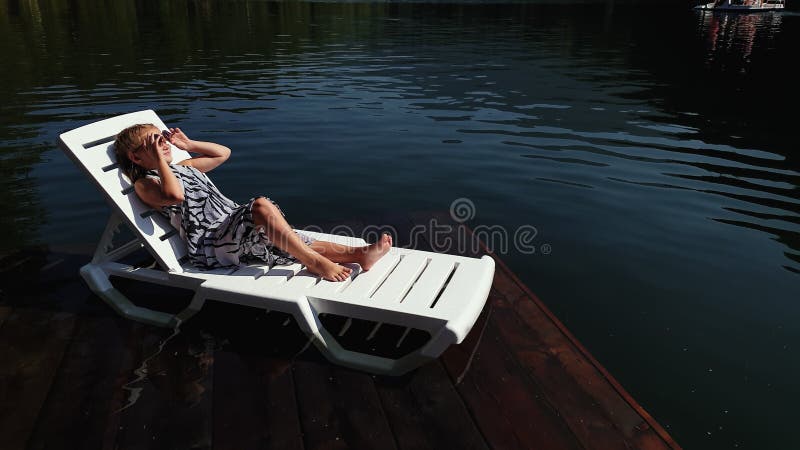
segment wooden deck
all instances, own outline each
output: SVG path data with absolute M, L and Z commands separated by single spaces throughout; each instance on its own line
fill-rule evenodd
M 78 268 L 89 260 L 88 250 L 30 249 L 0 260 L 0 448 L 7 450 L 55 448 L 115 449 L 394 448 L 654 449 L 680 448 L 495 255 L 497 270 L 487 306 L 464 344 L 451 347 L 442 357 L 400 378 L 377 376 L 335 366 L 325 360 L 286 316 L 213 302 L 171 338 L 172 331 L 120 319 L 87 289 L 78 275 Z M 445 214 L 412 214 L 347 223 L 358 230 L 368 223 L 391 226 L 398 231 L 397 245 L 409 245 L 404 239 L 415 223 L 426 223 L 432 217 L 455 226 Z M 119 287 L 142 303 L 172 304 L 177 311 L 190 296 L 181 291 L 128 283 Z M 415 245 L 424 250 L 432 241 L 429 236 Z M 360 339 L 363 330 L 348 330 L 351 339 Z

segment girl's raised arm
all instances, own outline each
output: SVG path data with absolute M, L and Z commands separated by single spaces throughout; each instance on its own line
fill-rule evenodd
M 229 158 L 231 151 L 228 147 L 211 142 L 197 141 L 189 139 L 179 128 L 170 128 L 169 139 L 170 143 L 185 151 L 198 154 L 192 158 L 180 162 L 179 164 L 190 166 L 195 168 L 204 173 L 212 170 L 221 164 Z

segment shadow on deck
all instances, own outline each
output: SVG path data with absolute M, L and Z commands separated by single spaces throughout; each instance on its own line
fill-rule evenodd
M 287 316 L 212 302 L 177 333 L 121 319 L 87 289 L 77 272 L 90 258 L 90 249 L 30 249 L 0 260 L 0 449 L 81 448 L 249 449 L 254 448 L 436 448 L 647 449 L 680 448 L 494 254 L 498 267 L 486 307 L 465 342 L 446 351 L 442 357 L 401 377 L 375 376 L 329 364 Z M 174 304 L 177 312 L 191 296 L 182 291 L 131 283 L 118 287 L 142 303 Z M 456 227 L 446 214 L 425 214 L 379 218 L 368 223 L 386 225 L 397 231 L 396 244 L 407 245 L 402 236 L 416 224 L 433 218 Z M 365 228 L 366 220 L 347 223 L 356 230 Z M 348 339 L 362 339 L 357 329 L 348 332 Z M 428 238 L 415 244 L 422 250 L 432 240 Z

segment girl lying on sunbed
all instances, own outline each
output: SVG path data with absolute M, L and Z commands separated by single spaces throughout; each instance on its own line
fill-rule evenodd
M 364 247 L 352 247 L 314 239 L 291 229 L 278 205 L 266 197 L 257 197 L 240 206 L 223 195 L 205 174 L 226 161 L 231 152 L 229 148 L 215 143 L 190 140 L 178 127 L 162 131 L 150 123 L 127 127 L 117 135 L 115 142 L 116 157 L 122 169 L 133 182 L 138 197 L 146 204 L 165 213 L 186 242 L 191 264 L 206 269 L 237 265 L 243 260 L 258 259 L 270 265 L 283 265 L 298 261 L 314 274 L 331 281 L 344 281 L 351 273 L 351 269 L 336 263 L 358 263 L 363 270 L 368 270 L 392 247 L 392 238 L 384 234 L 378 242 Z M 170 144 L 197 155 L 173 165 Z

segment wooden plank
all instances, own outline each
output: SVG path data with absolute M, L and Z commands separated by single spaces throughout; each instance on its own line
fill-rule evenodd
M 541 330 L 544 324 L 549 324 L 553 341 L 566 342 L 572 353 L 562 352 L 557 353 L 572 370 L 567 370 L 600 406 L 615 428 L 620 429 L 626 438 L 635 442 L 642 448 L 681 448 L 671 437 L 627 392 L 619 383 L 591 354 L 528 287 L 518 279 L 500 258 L 490 252 L 484 245 L 483 250 L 494 258 L 497 267 L 494 284 L 527 325 Z
M 215 345 L 223 347 L 214 352 L 213 395 L 213 425 L 210 431 L 213 437 L 213 447 L 223 449 L 276 448 L 302 448 L 302 435 L 297 410 L 292 377 L 289 368 L 294 357 L 301 352 L 308 341 L 290 315 L 278 312 L 266 312 L 248 307 L 217 302 L 209 302 L 204 309 L 187 324 L 186 335 L 214 335 Z
M 490 293 L 490 296 L 496 297 L 504 301 L 508 302 L 511 306 L 515 305 L 517 301 L 523 300 L 530 301 L 527 293 L 521 291 L 519 285 L 509 276 L 507 271 L 500 269 L 497 264 L 498 258 L 494 258 L 496 265 L 495 275 Z
M 12 267 L 6 266 L 2 272 L 3 286 L 8 294 L 7 300 L 12 303 L 37 306 L 39 314 L 60 318 L 68 317 L 74 331 L 79 330 L 77 325 L 83 320 L 74 318 L 71 314 L 102 316 L 110 311 L 90 293 L 77 274 L 80 266 L 89 260 L 90 255 L 75 253 L 51 253 L 44 249 L 33 248 L 20 251 L 15 259 L 23 263 Z M 38 417 L 27 446 L 34 448 L 41 445 L 43 436 L 39 430 L 47 429 L 57 433 L 67 427 L 57 425 L 53 405 L 58 404 L 66 390 L 81 391 L 81 385 L 66 386 L 60 381 L 65 369 L 71 373 L 70 363 L 72 352 L 80 345 L 81 339 L 77 344 L 74 338 L 62 347 L 58 341 L 66 330 L 60 325 L 56 328 L 28 324 L 27 328 L 39 331 L 42 338 L 51 341 L 47 343 L 29 335 L 9 337 L 0 338 L 5 345 L 35 347 L 21 351 L 29 358 L 36 358 L 38 353 L 49 360 L 60 359 L 59 370 L 42 367 L 38 370 L 33 364 L 27 370 L 37 370 L 37 376 L 48 375 L 54 377 L 49 389 L 28 393 L 17 389 L 22 413 L 16 420 L 30 410 L 43 407 L 35 411 Z M 93 421 L 104 414 L 87 411 L 89 416 L 83 414 L 75 420 L 85 419 L 84 423 L 98 424 Z M 13 364 L 13 356 L 1 348 L 5 364 Z M 10 387 L 6 382 L 1 382 L 0 391 Z M 44 403 L 39 403 L 39 397 L 48 394 Z M 88 440 L 92 439 L 99 440 L 96 435 L 83 437 Z M 4 433 L 4 437 L 12 434 L 25 439 L 22 434 Z M 53 309 L 70 312 L 53 313 Z M 104 361 L 96 364 L 93 370 L 102 365 Z M 95 408 L 101 408 L 99 401 Z M 9 399 L 3 393 L 2 398 Z M 37 380 L 27 380 L 33 383 Z M 0 448 L 5 448 L 3 443 Z
M 233 450 L 259 448 L 294 449 L 303 449 L 302 432 L 298 416 L 295 388 L 291 368 L 291 360 L 229 351 L 217 351 L 215 355 L 214 384 L 214 410 L 213 449 L 218 450 L 229 449 Z
M 75 326 L 75 316 L 67 313 L 18 307 L 9 314 L 0 332 L 0 414 L 0 448 L 6 450 L 21 449 L 25 447 L 33 432 L 39 412 L 46 399 L 56 373 Z
M 12 310 L 11 306 L 0 305 L 0 329 L 2 329 L 3 324 L 4 324 L 7 317 L 11 314 Z
M 196 331 L 178 334 L 170 339 L 170 331 L 145 325 L 134 324 L 127 351 L 134 355 L 133 362 L 138 366 L 134 373 L 126 372 L 121 375 L 127 380 L 127 389 L 141 389 L 135 402 L 129 405 L 125 402 L 119 414 L 118 430 L 112 441 L 112 447 L 131 449 L 168 449 L 183 448 L 206 449 L 211 447 L 212 400 L 210 392 L 213 381 L 213 348 L 203 341 L 204 335 Z M 137 381 L 137 372 L 145 377 Z M 136 397 L 127 396 L 129 401 Z
M 118 373 L 123 359 L 124 342 L 123 337 L 127 332 L 121 319 L 106 317 L 81 317 L 76 327 L 75 335 L 66 351 L 49 395 L 41 411 L 28 448 L 37 449 L 69 447 L 74 448 L 102 448 L 104 435 L 116 404 L 112 405 L 115 386 L 114 374 Z
M 481 449 L 489 448 L 439 360 L 429 363 L 402 377 L 376 377 L 376 384 L 382 404 L 400 449 L 440 448 Z
M 532 302 L 520 300 L 516 304 L 515 313 L 498 311 L 498 314 L 508 314 L 507 320 L 518 320 L 528 328 L 527 333 L 512 334 L 505 330 L 501 330 L 504 337 L 514 350 L 521 363 L 527 367 L 540 383 L 552 404 L 557 405 L 559 411 L 584 445 L 594 444 L 612 448 L 625 445 L 637 448 L 670 448 L 648 424 L 617 392 L 586 358 L 574 348 Z
M 493 308 L 485 310 L 482 318 L 476 325 L 478 333 L 472 332 L 462 345 L 452 346 L 441 358 L 452 379 L 456 380 L 456 386 L 490 446 L 494 448 L 508 448 L 577 449 L 581 446 L 556 410 L 548 403 L 544 394 L 510 351 L 499 333 L 499 328 L 507 326 L 507 323 L 498 321 Z
M 294 363 L 293 370 L 299 414 L 304 434 L 305 449 L 361 448 L 392 449 L 396 448 L 393 435 L 374 385 L 373 378 L 368 374 L 335 366 L 325 361 L 314 362 L 303 359 Z

